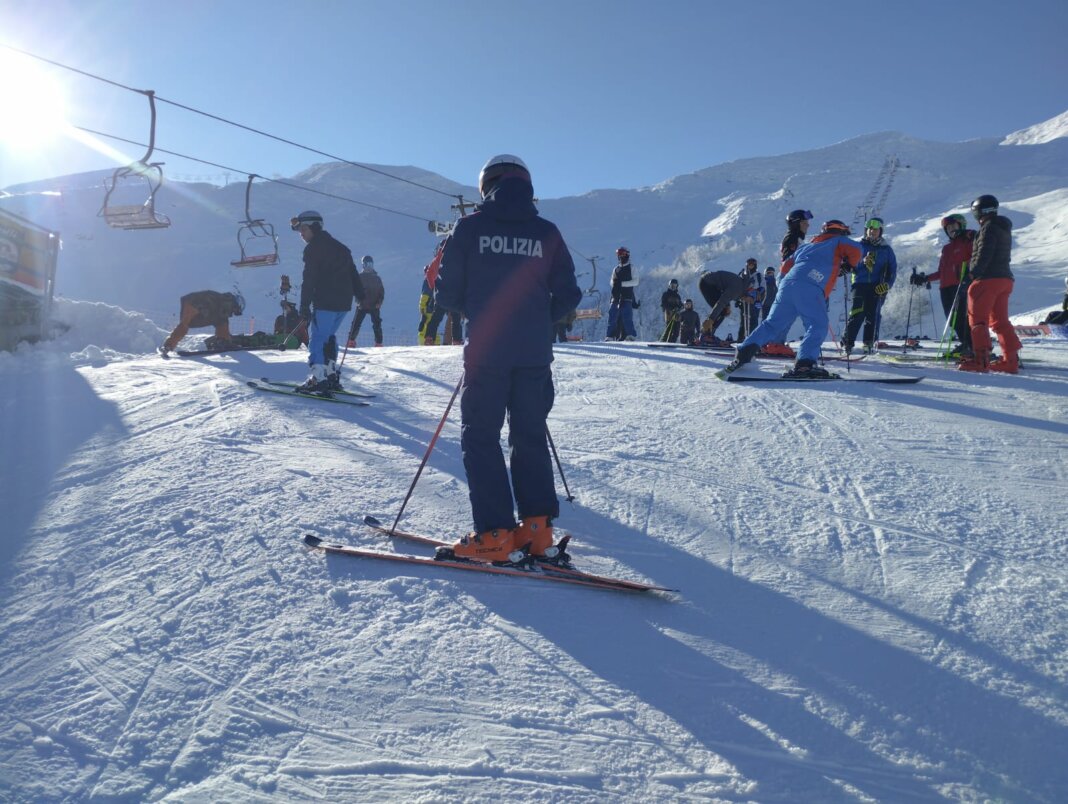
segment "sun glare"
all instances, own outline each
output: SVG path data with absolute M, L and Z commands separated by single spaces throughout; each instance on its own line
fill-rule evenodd
M 24 57 L 0 51 L 0 73 L 4 78 L 0 83 L 0 139 L 7 148 L 30 153 L 38 152 L 54 143 L 68 127 L 65 117 L 66 106 L 63 92 L 58 82 Z

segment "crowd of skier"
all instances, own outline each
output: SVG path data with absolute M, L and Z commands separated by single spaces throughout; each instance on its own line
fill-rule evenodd
M 437 327 L 445 320 L 448 339 L 464 343 L 460 404 L 461 446 L 474 524 L 472 533 L 439 550 L 439 558 L 512 563 L 533 560 L 569 566 L 553 537 L 553 520 L 560 514 L 545 424 L 555 396 L 552 374 L 553 341 L 565 338 L 582 296 L 569 250 L 558 228 L 537 213 L 530 171 L 519 157 L 505 154 L 490 158 L 478 176 L 482 201 L 476 213 L 460 219 L 424 270 L 419 329 L 423 344 L 437 343 Z M 809 379 L 830 376 L 819 364 L 821 346 L 829 330 L 828 299 L 841 274 L 848 273 L 852 304 L 839 345 L 848 356 L 858 345 L 867 353 L 877 347 L 881 306 L 898 277 L 897 260 L 879 217 L 869 218 L 858 241 L 844 222 L 831 218 L 808 240 L 812 212 L 801 209 L 790 212 L 780 250 L 781 266 L 760 271 L 756 258 L 749 258 L 741 271 L 708 271 L 696 283 L 709 312 L 702 320 L 691 298 L 683 299 L 673 278 L 661 296 L 662 341 L 695 345 L 736 345 L 735 356 L 723 373 L 735 372 L 761 352 L 797 358 L 785 377 Z M 937 282 L 947 319 L 955 322 L 961 371 L 1017 373 L 1021 345 L 1009 320 L 1011 221 L 999 214 L 997 198 L 982 194 L 970 206 L 979 228 L 970 230 L 963 215 L 951 214 L 941 221 L 947 239 L 937 271 L 911 274 L 915 285 Z M 305 242 L 299 304 L 284 299 L 275 334 L 307 344 L 310 375 L 298 392 L 327 395 L 341 389 L 337 329 L 356 301 L 357 309 L 347 343 L 353 346 L 364 318 L 371 316 L 375 346 L 383 345 L 380 309 L 385 295 L 371 256 L 364 256 L 358 272 L 349 249 L 325 231 L 321 214 L 306 210 L 292 219 L 291 226 Z M 215 343 L 233 342 L 227 320 L 245 307 L 240 294 L 203 291 L 182 297 L 179 324 L 164 343 L 164 350 L 174 349 L 190 327 L 215 326 Z M 606 335 L 609 340 L 635 340 L 636 280 L 628 247 L 617 248 Z M 716 332 L 733 307 L 740 317 L 737 338 L 718 339 Z M 784 341 L 797 318 L 805 328 L 796 355 Z M 507 469 L 499 438 L 506 418 L 509 423 L 510 464 Z M 991 328 L 997 335 L 1002 354 L 992 360 Z

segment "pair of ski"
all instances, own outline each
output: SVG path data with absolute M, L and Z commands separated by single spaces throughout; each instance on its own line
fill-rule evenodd
M 258 381 L 252 380 L 247 381 L 248 386 L 257 390 L 299 397 L 355 406 L 367 406 L 371 404 L 365 400 L 376 396 L 366 392 L 343 389 L 320 393 L 300 390 L 302 384 L 292 381 L 274 380 L 264 377 Z
M 913 384 L 921 381 L 924 376 L 900 377 L 849 377 L 834 373 L 826 377 L 795 377 L 780 375 L 763 374 L 759 375 L 740 375 L 728 372 L 723 368 L 713 373 L 716 378 L 730 382 L 779 382 L 802 383 L 843 382 L 867 382 L 889 384 Z
M 398 562 L 404 563 L 534 579 L 616 591 L 643 592 L 656 591 L 669 592 L 678 591 L 661 586 L 612 577 L 592 574 L 570 567 L 560 566 L 535 560 L 523 565 L 495 564 L 463 559 L 441 559 L 398 553 L 390 553 L 340 544 L 330 544 L 311 534 L 303 536 L 305 545 L 333 554 Z M 375 517 L 369 515 L 364 518 L 364 523 L 374 531 L 389 537 L 435 548 L 452 544 L 446 541 L 426 535 L 390 529 Z M 562 553 L 566 547 L 570 536 L 565 536 L 559 546 Z

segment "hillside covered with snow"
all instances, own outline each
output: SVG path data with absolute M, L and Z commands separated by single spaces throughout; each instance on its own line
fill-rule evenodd
M 358 408 L 255 392 L 248 379 L 303 377 L 302 354 L 262 352 L 186 360 L 144 354 L 159 332 L 143 316 L 103 304 L 60 302 L 69 329 L 56 341 L 0 354 L 5 468 L 0 503 L 0 799 L 16 801 L 1027 801 L 1062 802 L 1068 789 L 1066 522 L 1068 354 L 1063 345 L 1028 343 L 1020 376 L 981 376 L 872 358 L 849 367 L 849 377 L 925 374 L 920 384 L 749 385 L 718 382 L 710 373 L 724 358 L 635 344 L 570 344 L 556 348 L 556 404 L 548 421 L 575 504 L 563 503 L 559 526 L 573 534 L 575 562 L 589 569 L 678 588 L 678 594 L 632 594 L 321 555 L 302 545 L 301 534 L 388 551 L 427 551 L 373 534 L 360 523 L 365 513 L 394 517 L 461 372 L 460 351 L 451 347 L 365 349 L 347 355 L 346 383 L 376 394 L 370 407 Z M 437 534 L 459 534 L 469 523 L 456 414 L 447 424 L 401 525 Z

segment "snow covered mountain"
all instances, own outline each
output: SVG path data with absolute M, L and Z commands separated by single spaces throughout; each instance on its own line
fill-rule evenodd
M 962 210 L 979 193 L 994 192 L 1015 224 L 1014 264 L 1020 268 L 1011 311 L 1019 314 L 1055 304 L 1066 273 L 1063 238 L 1043 249 L 1030 246 L 1060 233 L 1059 206 L 1035 204 L 1034 199 L 1068 189 L 1068 144 L 1063 116 L 1003 138 L 953 143 L 924 142 L 899 133 L 871 134 L 812 151 L 726 163 L 637 190 L 597 190 L 578 197 L 541 200 L 540 209 L 560 227 L 574 251 L 583 286 L 606 291 L 616 245 L 628 244 L 642 281 L 639 322 L 647 338 L 659 327 L 655 309 L 668 276 L 679 278 L 682 291 L 700 301 L 695 281 L 704 269 L 740 269 L 746 257 L 755 256 L 762 265 L 775 265 L 786 212 L 799 206 L 813 210 L 818 221 L 834 217 L 851 221 L 890 158 L 900 162 L 881 212 L 902 265 L 932 269 L 942 242 L 937 223 L 948 212 Z M 454 218 L 451 195 L 476 198 L 474 188 L 413 167 L 381 167 L 388 172 L 443 191 L 442 195 L 346 164 L 318 165 L 293 178 L 293 183 L 413 215 L 414 219 L 303 192 L 278 184 L 256 184 L 252 199 L 252 214 L 274 223 L 280 238 L 281 266 L 234 270 L 228 263 L 237 257 L 236 230 L 244 212 L 244 182 L 224 186 L 170 182 L 159 192 L 159 208 L 174 222 L 169 229 L 131 232 L 110 230 L 97 215 L 103 198 L 102 182 L 110 172 L 76 175 L 12 188 L 0 204 L 61 231 L 64 238 L 57 291 L 68 298 L 107 302 L 143 312 L 168 329 L 177 313 L 177 297 L 194 289 L 241 287 L 258 328 L 269 326 L 277 312 L 277 285 L 282 272 L 299 281 L 302 244 L 285 223 L 297 212 L 311 207 L 324 213 L 328 228 L 358 255 L 372 254 L 388 289 L 383 318 L 392 342 L 413 343 L 422 266 L 431 259 L 436 242 L 420 218 L 444 221 Z M 886 305 L 891 325 L 911 290 L 901 282 Z M 584 257 L 598 257 L 596 282 Z

